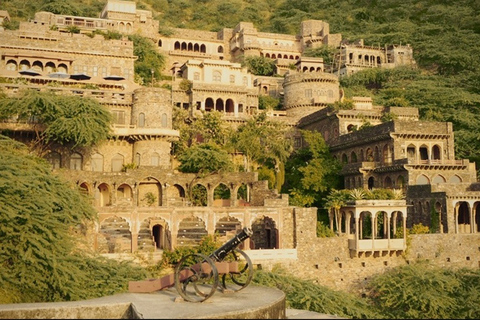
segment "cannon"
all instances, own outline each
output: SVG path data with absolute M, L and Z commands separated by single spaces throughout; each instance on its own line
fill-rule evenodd
M 253 275 L 253 266 L 251 261 L 247 254 L 238 248 L 240 244 L 253 234 L 250 228 L 245 227 L 236 235 L 208 256 L 203 254 L 197 253 L 186 255 L 179 261 L 175 268 L 174 273 L 165 276 L 159 279 L 152 279 L 144 281 L 129 281 L 129 292 L 151 292 L 156 290 L 160 290 L 174 286 L 178 293 L 185 301 L 194 302 L 203 302 L 213 295 L 218 288 L 223 292 L 236 292 L 241 290 L 248 286 L 252 279 Z
M 240 232 L 208 256 L 198 253 L 187 255 L 180 260 L 175 269 L 174 278 L 175 287 L 180 296 L 187 301 L 194 302 L 200 302 L 204 301 L 213 295 L 218 288 L 224 292 L 235 292 L 247 287 L 251 281 L 253 274 L 253 266 L 251 261 L 247 254 L 238 248 L 241 243 L 252 235 L 252 230 L 246 227 Z

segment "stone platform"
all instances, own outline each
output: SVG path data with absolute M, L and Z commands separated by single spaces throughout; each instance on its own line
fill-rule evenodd
M 277 289 L 250 285 L 241 291 L 230 293 L 215 292 L 213 296 L 201 303 L 186 302 L 182 300 L 177 302 L 179 295 L 175 289 L 171 288 L 151 293 L 125 293 L 88 300 L 68 302 L 34 303 L 8 304 L 0 305 L 0 319 L 132 319 L 274 319 L 286 319 L 285 295 L 282 291 Z

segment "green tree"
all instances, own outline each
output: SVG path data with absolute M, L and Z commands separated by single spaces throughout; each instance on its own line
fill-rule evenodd
M 35 131 L 36 138 L 31 145 L 31 149 L 36 151 L 41 156 L 51 142 L 56 142 L 73 148 L 91 146 L 110 137 L 112 118 L 111 113 L 94 99 L 74 96 L 60 96 L 48 91 L 27 90 L 15 97 L 0 99 L 0 119 L 29 123 Z
M 147 85 L 152 84 L 152 82 L 161 78 L 161 70 L 163 69 L 165 62 L 165 57 L 157 51 L 153 42 L 149 39 L 145 37 L 141 36 L 137 34 L 133 34 L 128 36 L 129 40 L 133 41 L 134 47 L 134 53 L 138 58 L 134 63 L 135 72 L 142 80 L 142 84 Z M 153 79 L 152 76 L 152 71 L 153 73 Z
M 289 193 L 291 204 L 301 206 L 312 206 L 323 207 L 322 200 L 331 188 L 338 187 L 340 183 L 340 177 L 338 174 L 341 167 L 339 162 L 333 158 L 326 143 L 320 133 L 315 131 L 301 130 L 300 132 L 306 144 L 305 146 L 295 151 L 288 160 L 286 166 L 286 183 L 283 188 L 283 191 Z
M 275 61 L 269 58 L 261 56 L 249 56 L 245 57 L 242 63 L 243 66 L 247 67 L 247 70 L 253 74 L 259 76 L 273 76 L 276 70 L 275 67 Z
M 50 165 L 44 160 L 29 153 L 25 145 L 0 135 L 0 202 L 2 206 L 0 217 L 0 303 L 67 301 L 81 300 L 126 291 L 128 287 L 128 281 L 144 279 L 148 275 L 142 268 L 108 259 L 97 257 L 82 250 L 83 246 L 79 239 L 84 239 L 86 230 L 96 221 L 97 214 L 90 204 L 91 199 L 87 198 L 69 181 L 51 173 Z

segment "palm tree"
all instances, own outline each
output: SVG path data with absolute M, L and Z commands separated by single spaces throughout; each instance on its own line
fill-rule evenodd
M 334 216 L 335 222 L 336 231 L 340 233 L 341 229 L 340 222 L 341 222 L 340 211 L 341 208 L 346 205 L 346 203 L 349 199 L 349 190 L 340 190 L 332 189 L 327 197 L 326 201 L 325 206 L 329 213 Z M 331 229 L 333 230 L 332 222 L 331 224 Z

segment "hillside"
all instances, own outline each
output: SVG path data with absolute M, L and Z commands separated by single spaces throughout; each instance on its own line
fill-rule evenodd
M 453 2 L 432 0 L 379 1 L 375 0 L 305 0 L 293 1 L 271 0 L 235 0 L 227 2 L 216 0 L 187 0 L 179 1 L 157 0 L 145 0 L 136 2 L 139 9 L 151 10 L 160 22 L 160 30 L 172 27 L 199 29 L 214 31 L 227 27 L 233 27 L 240 21 L 252 21 L 259 31 L 294 34 L 298 32 L 297 27 L 302 20 L 311 19 L 326 20 L 330 25 L 330 33 L 341 33 L 345 41 L 364 39 L 365 45 L 380 46 L 395 44 L 410 44 L 414 49 L 414 56 L 419 67 L 418 71 L 393 72 L 386 71 L 361 73 L 353 79 L 342 82 L 348 95 L 372 95 L 376 104 L 395 104 L 418 107 L 422 119 L 452 122 L 455 132 L 457 158 L 465 158 L 480 163 L 480 144 L 478 140 L 480 124 L 480 57 L 477 52 L 480 39 L 480 2 L 473 0 L 462 0 Z M 8 11 L 12 19 L 9 28 L 15 28 L 19 21 L 31 19 L 35 12 L 42 10 L 63 14 L 97 17 L 106 2 L 99 0 L 82 0 L 71 2 L 64 0 L 43 0 L 35 2 L 26 2 L 22 0 L 7 0 L 0 3 L 0 9 Z

